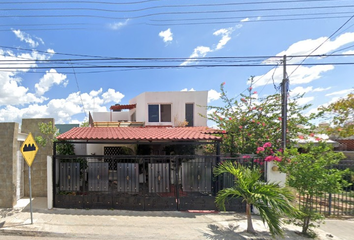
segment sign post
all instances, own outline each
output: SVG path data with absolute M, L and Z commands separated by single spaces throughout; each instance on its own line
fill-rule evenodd
M 33 162 L 38 151 L 38 147 L 31 133 L 30 132 L 26 139 L 23 143 L 21 147 L 21 152 L 25 160 L 29 167 L 29 180 L 30 200 L 30 208 L 31 220 L 31 224 L 33 224 L 33 220 L 32 203 L 32 198 L 31 179 L 31 166 Z

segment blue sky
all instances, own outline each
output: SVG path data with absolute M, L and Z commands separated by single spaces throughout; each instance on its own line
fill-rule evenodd
M 339 65 L 337 64 L 354 62 L 354 33 L 354 6 L 350 0 L 337 0 L 237 1 L 169 1 L 165 0 L 145 1 L 54 1 L 40 1 L 24 2 L 16 1 L 1 2 L 0 20 L 0 122 L 21 122 L 22 118 L 54 117 L 57 123 L 78 123 L 84 121 L 89 111 L 108 111 L 110 106 L 117 103 L 126 104 L 131 98 L 145 91 L 209 90 L 209 105 L 221 105 L 218 93 L 221 82 L 225 82 L 225 87 L 230 97 L 238 95 L 249 87 L 247 80 L 250 76 L 255 76 L 254 88 L 260 97 L 276 93 L 284 72 L 279 58 L 268 58 L 268 56 L 293 56 L 313 54 L 319 55 L 344 54 L 348 56 L 307 57 L 305 64 L 337 63 L 330 65 L 287 66 L 290 84 L 290 95 L 306 93 L 300 104 L 312 103 L 311 112 L 319 106 L 327 104 L 347 95 L 353 88 L 353 64 Z M 254 64 L 263 66 L 201 67 L 206 64 Z M 174 66 L 170 68 L 116 68 L 115 65 L 134 66 Z M 305 57 L 288 57 L 287 62 L 291 64 L 301 63 Z M 231 59 L 239 62 L 232 62 L 224 57 L 255 57 L 263 56 L 263 58 L 251 58 Z M 129 58 L 121 62 L 110 60 L 106 58 Z M 131 58 L 149 58 L 146 62 Z M 103 64 L 106 68 L 91 68 Z M 223 57 L 211 62 L 213 57 Z M 281 64 L 277 68 L 269 64 Z M 165 57 L 172 61 L 160 60 Z

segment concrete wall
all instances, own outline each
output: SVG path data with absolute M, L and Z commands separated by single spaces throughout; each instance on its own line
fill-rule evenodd
M 39 148 L 36 156 L 31 168 L 32 172 L 31 171 L 32 183 L 32 197 L 47 197 L 47 156 L 53 155 L 52 146 L 51 142 L 44 147 L 37 144 Z M 31 132 L 35 139 L 38 135 L 44 135 L 40 132 L 38 124 L 41 123 L 47 123 L 51 122 L 54 127 L 54 118 L 43 118 L 41 119 L 23 119 L 22 122 L 21 131 L 27 133 Z M 25 182 L 24 186 L 25 190 L 24 192 L 25 196 L 29 196 L 28 170 L 27 164 L 25 164 Z
M 177 126 L 185 120 L 185 103 L 194 103 L 194 126 L 207 126 L 207 119 L 199 115 L 201 114 L 206 116 L 207 112 L 206 105 L 207 107 L 207 103 L 208 91 L 175 91 L 173 92 L 145 92 L 130 100 L 129 104 L 137 104 L 136 109 L 136 122 L 145 122 L 145 125 L 170 125 Z M 148 122 L 148 104 L 171 104 L 171 122 Z M 199 107 L 204 106 L 206 107 Z
M 0 123 L 0 208 L 12 208 L 16 203 L 16 198 L 17 166 L 17 153 L 18 145 L 17 138 L 19 126 L 18 123 Z
M 126 121 L 130 121 L 130 115 L 129 111 L 124 111 L 120 112 L 95 112 L 91 113 L 93 118 L 95 122 L 111 122 Z

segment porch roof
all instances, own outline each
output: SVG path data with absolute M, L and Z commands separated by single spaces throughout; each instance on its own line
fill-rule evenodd
M 220 141 L 221 138 L 212 134 L 220 131 L 206 127 L 158 127 L 160 128 L 152 127 L 91 127 L 76 127 L 67 132 L 62 134 L 57 137 L 58 140 L 136 140 L 134 141 L 143 140 L 149 141 L 154 140 L 182 141 L 209 140 Z
M 110 110 L 117 110 L 130 109 L 128 110 L 136 108 L 136 104 L 130 104 L 122 105 L 118 104 L 116 105 L 112 105 L 110 108 Z

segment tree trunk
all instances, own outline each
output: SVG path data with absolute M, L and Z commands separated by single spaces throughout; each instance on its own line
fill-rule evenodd
M 247 223 L 247 232 L 250 233 L 254 234 L 256 233 L 253 227 L 251 215 L 251 205 L 247 203 L 246 206 Z

